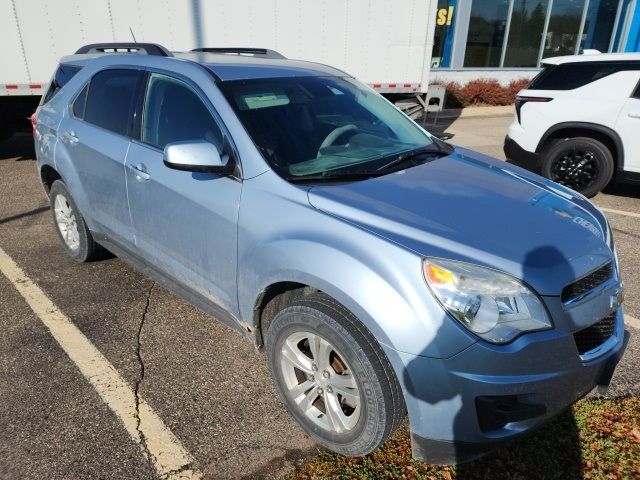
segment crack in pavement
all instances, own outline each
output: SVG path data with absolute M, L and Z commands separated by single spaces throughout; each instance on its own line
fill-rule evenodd
M 140 388 L 145 376 L 145 367 L 142 355 L 142 342 L 141 338 L 143 329 L 150 305 L 151 297 L 155 284 L 153 281 L 147 293 L 144 309 L 141 316 L 139 327 L 137 333 L 136 357 L 140 366 L 140 374 L 136 382 L 134 391 L 136 430 L 138 433 L 141 444 L 148 460 L 153 464 L 155 460 L 148 447 L 147 444 L 145 435 L 141 427 L 140 404 L 141 399 L 140 392 Z
M 193 464 L 189 463 L 177 469 L 172 470 L 161 476 L 161 478 L 169 480 L 191 479 L 194 473 L 194 472 L 191 468 Z
M 169 437 L 161 438 L 160 432 L 166 428 L 159 419 L 156 419 L 149 415 L 150 407 L 144 400 L 140 392 L 146 371 L 142 351 L 142 335 L 151 303 L 151 297 L 157 282 L 151 282 L 138 327 L 136 350 L 136 356 L 140 365 L 140 374 L 136 382 L 134 392 L 134 413 L 135 429 L 144 457 L 157 470 L 161 480 L 194 480 L 202 478 L 202 474 L 195 469 L 191 455 L 186 451 L 181 452 L 180 458 L 167 458 L 167 453 L 173 449 L 169 445 L 182 447 L 178 439 Z
M 140 375 L 134 389 L 86 336 L 80 330 L 23 271 L 0 247 L 0 274 L 10 281 L 60 346 L 113 413 L 117 416 L 130 436 L 140 447 L 145 460 L 150 461 L 160 477 L 167 480 L 201 480 L 202 474 L 193 467 L 194 459 L 178 439 L 140 394 L 141 383 L 145 377 L 145 367 L 142 357 L 142 342 L 141 337 L 146 317 L 149 312 L 154 285 L 150 285 L 138 330 L 136 351 L 140 366 Z M 191 470 L 182 470 L 187 465 L 192 465 Z

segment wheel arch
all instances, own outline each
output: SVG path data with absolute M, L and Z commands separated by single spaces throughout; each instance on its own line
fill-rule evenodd
M 364 306 L 359 304 L 357 299 L 352 298 L 348 293 L 321 279 L 306 275 L 302 278 L 296 274 L 296 281 L 274 281 L 261 290 L 255 301 L 253 313 L 253 327 L 255 331 L 255 343 L 258 348 L 263 348 L 264 338 L 271 322 L 277 313 L 295 301 L 311 294 L 320 292 L 330 297 L 352 313 L 376 340 L 384 344 L 393 344 L 392 340 L 387 336 L 383 328 L 369 313 Z
M 614 172 L 620 171 L 624 170 L 624 148 L 623 143 L 619 135 L 612 129 L 603 125 L 586 122 L 564 122 L 555 125 L 547 130 L 541 138 L 536 148 L 536 153 L 540 153 L 550 140 L 579 137 L 590 137 L 603 143 L 610 151 L 614 160 Z
M 264 335 L 268 329 L 271 322 L 277 313 L 295 300 L 304 296 L 310 292 L 318 291 L 318 290 L 299 282 L 281 281 L 269 285 L 260 292 L 255 302 L 253 312 L 253 323 L 255 330 L 255 341 L 258 348 L 264 347 Z
M 44 164 L 40 169 L 40 179 L 47 196 L 50 194 L 51 187 L 56 180 L 64 180 L 60 174 L 55 168 L 48 164 Z
M 353 314 L 378 342 L 387 345 L 392 345 L 396 343 L 385 329 L 385 325 L 373 312 L 369 311 L 369 305 L 353 291 L 343 285 L 337 284 L 322 275 L 301 269 L 289 270 L 280 270 L 276 275 L 264 277 L 264 285 L 254 297 L 252 326 L 255 330 L 255 340 L 258 348 L 262 347 L 263 336 L 266 332 L 273 317 L 282 309 L 292 302 L 312 293 L 321 292 L 333 299 Z M 402 303 L 403 299 L 399 295 L 394 302 L 398 311 L 406 310 L 410 307 Z M 350 264 L 353 270 L 358 268 L 355 262 Z M 391 295 L 391 286 L 387 284 L 387 293 Z
M 88 227 L 92 231 L 97 231 L 97 226 L 92 219 L 90 213 L 91 210 L 85 194 L 84 187 L 78 176 L 78 172 L 74 169 L 70 159 L 56 153 L 56 159 L 55 164 L 48 162 L 43 162 L 40 168 L 39 173 L 43 188 L 48 197 L 54 181 L 59 180 L 63 181 L 73 198 Z

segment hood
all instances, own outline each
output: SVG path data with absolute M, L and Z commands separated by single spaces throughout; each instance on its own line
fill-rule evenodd
M 411 168 L 364 181 L 313 186 L 309 191 L 309 201 L 315 208 L 359 226 L 421 255 L 455 259 L 499 269 L 525 281 L 541 295 L 559 295 L 565 285 L 614 257 L 607 244 L 608 228 L 602 214 L 585 199 L 572 191 L 522 169 L 465 149 L 457 148 L 454 154 Z

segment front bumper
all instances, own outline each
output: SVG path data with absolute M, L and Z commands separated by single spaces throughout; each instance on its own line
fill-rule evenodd
M 414 458 L 431 463 L 448 464 L 461 463 L 481 456 L 535 428 L 542 426 L 598 385 L 607 385 L 625 348 L 628 335 L 624 330 L 622 308 L 618 308 L 614 335 L 618 339 L 611 348 L 596 358 L 585 361 L 578 355 L 572 333 L 552 330 L 524 335 L 508 345 L 498 346 L 478 342 L 451 358 L 439 359 L 417 356 L 395 351 L 387 352 L 394 364 L 398 361 L 403 364 L 402 384 L 410 421 Z
M 530 152 L 524 149 L 514 140 L 507 135 L 505 138 L 503 149 L 508 163 L 511 163 L 537 174 L 540 174 L 542 170 L 542 163 L 541 156 L 535 152 Z

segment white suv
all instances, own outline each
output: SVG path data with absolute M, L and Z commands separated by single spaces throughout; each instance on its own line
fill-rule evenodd
M 594 196 L 612 180 L 640 182 L 640 53 L 600 54 L 554 57 L 543 60 L 543 69 L 516 98 L 516 115 L 508 131 L 504 146 L 505 155 L 509 161 L 580 192 L 588 197 Z

